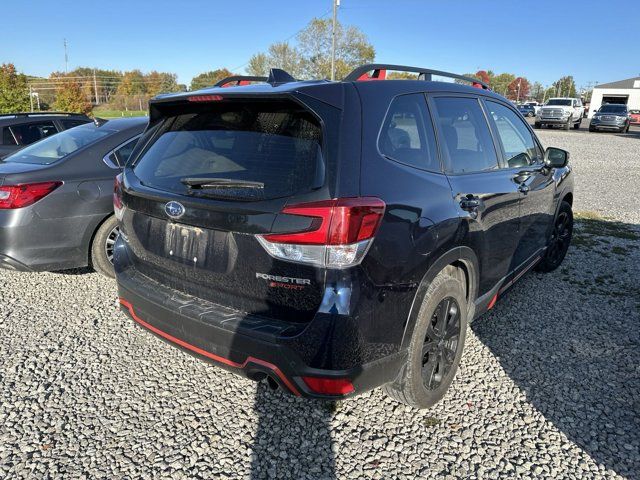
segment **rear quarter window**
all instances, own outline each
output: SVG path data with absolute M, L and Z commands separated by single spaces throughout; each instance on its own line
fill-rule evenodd
M 132 170 L 144 186 L 184 194 L 244 200 L 256 200 L 290 196 L 301 190 L 307 190 L 318 183 L 318 177 L 323 175 L 322 140 L 322 127 L 313 114 L 292 101 L 272 101 L 246 102 L 232 101 L 213 104 L 184 106 L 186 112 L 166 119 L 155 140 L 138 158 Z M 248 188 L 210 187 L 199 189 L 189 188 L 182 180 L 188 178 L 225 179 L 263 183 L 263 189 Z

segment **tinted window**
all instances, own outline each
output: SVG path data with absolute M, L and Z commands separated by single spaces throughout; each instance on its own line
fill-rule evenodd
M 20 145 L 27 145 L 46 137 L 58 133 L 56 128 L 52 122 L 48 121 L 49 122 L 37 122 L 24 124 L 20 125 L 12 126 L 10 128 L 14 136 Z
M 88 123 L 87 121 L 79 120 L 63 119 L 65 120 L 60 120 L 60 121 L 65 129 L 68 129 Z
M 57 161 L 81 148 L 90 144 L 114 132 L 106 127 L 97 127 L 93 124 L 89 124 L 73 129 L 64 131 L 25 148 L 3 159 L 4 162 L 28 163 L 33 164 L 50 164 Z
M 166 119 L 159 136 L 151 146 L 146 149 L 135 163 L 134 172 L 143 184 L 155 188 L 189 194 L 249 200 L 287 196 L 301 190 L 307 190 L 324 178 L 324 164 L 321 151 L 322 133 L 320 125 L 312 114 L 293 102 L 288 101 L 250 102 L 224 102 L 202 106 L 193 105 L 185 107 L 185 113 Z M 264 183 L 264 188 L 238 188 L 209 187 L 205 189 L 189 188 L 181 181 L 186 178 L 226 179 Z
M 506 162 L 509 167 L 517 167 L 529 165 L 537 161 L 537 150 L 535 142 L 529 130 L 517 114 L 510 109 L 498 103 L 490 101 L 486 101 L 487 107 L 501 145 Z
M 132 152 L 136 145 L 138 140 L 141 137 L 137 136 L 136 137 L 117 149 L 114 152 L 120 166 L 124 166 L 129 158 Z
M 9 128 L 7 127 L 6 127 L 2 129 L 2 144 L 5 145 L 17 145 L 17 144 Z
M 436 152 L 435 137 L 427 108 L 425 97 L 421 93 L 396 97 L 393 101 L 383 124 L 379 140 L 379 148 L 381 153 L 389 158 L 411 166 L 434 171 L 440 171 L 439 161 Z
M 480 105 L 476 99 L 461 98 L 437 97 L 433 99 L 436 107 L 436 115 L 442 148 L 449 173 L 464 173 L 486 171 L 498 168 L 498 161 L 490 132 Z

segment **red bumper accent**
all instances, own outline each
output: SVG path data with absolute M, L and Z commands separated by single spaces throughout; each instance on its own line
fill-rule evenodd
M 290 391 L 294 396 L 300 396 L 300 392 L 276 365 L 266 361 L 250 356 L 242 363 L 238 363 L 224 357 L 219 356 L 190 344 L 163 331 L 146 322 L 136 315 L 132 304 L 123 298 L 119 298 L 119 303 L 128 310 L 133 320 L 142 326 L 173 343 L 215 361 L 234 368 L 243 369 L 250 363 L 260 365 L 272 371 Z

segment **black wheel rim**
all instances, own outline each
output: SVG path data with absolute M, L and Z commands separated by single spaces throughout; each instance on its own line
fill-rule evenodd
M 107 237 L 105 243 L 105 254 L 109 262 L 113 264 L 114 245 L 119 234 L 119 226 L 115 226 L 111 231 Z
M 458 303 L 451 297 L 446 297 L 437 306 L 432 316 L 428 326 L 422 351 L 422 375 L 424 386 L 429 390 L 437 389 L 443 382 L 451 371 L 455 362 L 460 336 L 461 315 Z
M 566 212 L 561 212 L 558 216 L 555 223 L 550 244 L 548 248 L 548 258 L 552 264 L 555 264 L 562 260 L 570 244 L 572 228 L 572 223 L 569 214 Z

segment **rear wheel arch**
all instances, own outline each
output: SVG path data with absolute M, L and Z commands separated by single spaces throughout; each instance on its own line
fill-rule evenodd
M 564 196 L 561 201 L 567 202 L 570 206 L 573 206 L 573 194 L 574 193 L 570 192 L 565 195 Z
M 405 326 L 402 342 L 402 348 L 406 348 L 411 339 L 421 304 L 424 297 L 431 283 L 441 272 L 445 271 L 451 276 L 460 280 L 466 288 L 466 297 L 469 308 L 469 318 L 473 318 L 475 311 L 475 307 L 474 302 L 477 297 L 479 280 L 478 277 L 479 273 L 478 260 L 474 251 L 470 247 L 463 246 L 461 247 L 456 247 L 442 254 L 431 266 L 426 272 L 416 290 Z

